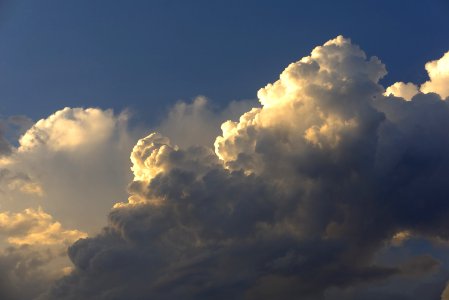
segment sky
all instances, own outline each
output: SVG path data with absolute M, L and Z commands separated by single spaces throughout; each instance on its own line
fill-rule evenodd
M 351 38 L 362 46 L 368 54 L 380 57 L 388 66 L 390 74 L 383 80 L 388 84 L 398 81 L 421 81 L 427 76 L 422 67 L 425 62 L 436 58 L 448 49 L 449 5 L 446 0 L 435 0 L 423 2 L 395 1 L 278 1 L 178 1 L 166 0 L 139 1 L 65 1 L 45 0 L 36 2 L 28 0 L 12 1 L 4 0 L 1 5 L 0 24 L 0 92 L 2 115 L 24 114 L 37 120 L 65 106 L 113 108 L 118 111 L 128 108 L 135 109 L 144 122 L 155 125 L 162 114 L 178 100 L 189 101 L 199 95 L 205 95 L 220 107 L 233 100 L 255 99 L 258 88 L 276 79 L 276 75 L 291 62 L 300 58 L 312 48 L 340 34 Z
M 208 299 L 399 300 L 449 300 L 449 132 L 449 2 L 441 0 L 413 3 L 409 1 L 139 1 L 104 1 L 8 0 L 0 2 L 0 300 L 78 300 Z

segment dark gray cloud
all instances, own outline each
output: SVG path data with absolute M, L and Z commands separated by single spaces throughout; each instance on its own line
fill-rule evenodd
M 312 300 L 332 299 L 327 292 L 337 289 L 341 291 L 362 287 L 362 293 L 342 296 L 348 299 L 390 299 L 410 299 L 409 294 L 363 288 L 391 280 L 424 276 L 438 272 L 441 263 L 430 256 L 418 256 L 402 262 L 386 263 L 377 259 L 378 252 L 388 246 L 397 234 L 406 231 L 413 237 L 448 239 L 449 189 L 449 104 L 436 94 L 418 94 L 410 100 L 382 94 L 386 91 L 378 82 L 386 73 L 385 67 L 376 57 L 368 58 L 361 49 L 341 36 L 312 51 L 311 55 L 288 66 L 277 81 L 260 90 L 258 94 L 263 107 L 251 109 L 236 122 L 229 121 L 222 125 L 223 134 L 215 140 L 215 151 L 203 146 L 180 148 L 156 133 L 138 141 L 132 153 L 134 180 L 129 187 L 130 201 L 116 205 L 109 216 L 109 222 L 100 235 L 78 241 L 70 247 L 68 253 L 76 268 L 72 273 L 56 282 L 40 299 L 292 299 Z M 439 277 L 438 288 L 422 288 L 422 299 L 441 295 L 444 285 Z

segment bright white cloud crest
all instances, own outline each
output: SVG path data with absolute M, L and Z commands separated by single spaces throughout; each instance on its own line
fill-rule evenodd
M 447 52 L 438 60 L 428 62 L 425 66 L 426 69 L 430 78 L 430 80 L 422 84 L 420 88 L 422 92 L 427 93 L 433 92 L 439 94 L 443 98 L 449 97 L 449 52 Z
M 392 95 L 394 96 L 403 98 L 408 101 L 412 99 L 419 91 L 417 86 L 415 84 L 411 83 L 410 83 L 397 82 L 392 85 L 386 89 L 385 95 L 387 96 Z
M 81 151 L 87 148 L 92 147 L 110 137 L 116 125 L 112 110 L 103 111 L 99 109 L 91 108 L 86 109 L 76 108 L 65 108 L 44 119 L 40 120 L 21 137 L 19 151 L 30 151 L 35 148 L 45 145 L 47 150 L 59 151 L 60 150 L 74 150 Z

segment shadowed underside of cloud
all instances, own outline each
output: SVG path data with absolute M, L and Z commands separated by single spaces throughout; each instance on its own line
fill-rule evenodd
M 439 262 L 430 256 L 414 258 L 408 262 L 393 264 L 381 263 L 374 258 L 380 249 L 410 235 L 448 240 L 449 212 L 449 107 L 445 97 L 442 67 L 436 62 L 426 66 L 433 83 L 404 94 L 398 92 L 405 84 L 397 84 L 392 94 L 406 98 L 384 95 L 385 90 L 378 82 L 386 73 L 385 67 L 377 57 L 367 58 L 364 52 L 349 40 L 340 36 L 311 51 L 310 55 L 288 66 L 277 81 L 259 90 L 258 96 L 262 105 L 243 114 L 238 122 L 227 121 L 222 126 L 222 135 L 216 138 L 214 150 L 204 146 L 180 147 L 162 135 L 154 133 L 138 142 L 131 155 L 134 180 L 129 186 L 129 201 L 115 205 L 109 216 L 109 223 L 99 235 L 78 241 L 69 248 L 69 255 L 75 267 L 72 273 L 58 281 L 41 299 L 325 299 L 326 292 L 335 288 L 349 288 L 406 276 L 423 276 L 438 269 Z

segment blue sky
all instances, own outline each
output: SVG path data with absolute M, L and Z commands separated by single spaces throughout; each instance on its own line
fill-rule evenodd
M 439 58 L 449 47 L 449 3 L 444 0 L 420 1 L 238 1 L 169 1 L 92 1 L 22 0 L 18 1 L 2 1 L 0 29 L 0 111 L 2 115 L 24 114 L 35 119 L 41 118 L 65 106 L 90 106 L 120 110 L 130 108 L 137 112 L 139 118 L 151 124 L 174 103 L 181 99 L 188 101 L 199 95 L 205 95 L 220 106 L 232 100 L 256 98 L 257 89 L 274 80 L 287 64 L 305 55 L 315 46 L 340 34 L 349 37 L 370 55 L 377 55 L 387 66 L 390 74 L 383 80 L 386 85 L 396 81 L 423 82 L 427 75 L 423 67 L 425 62 Z

